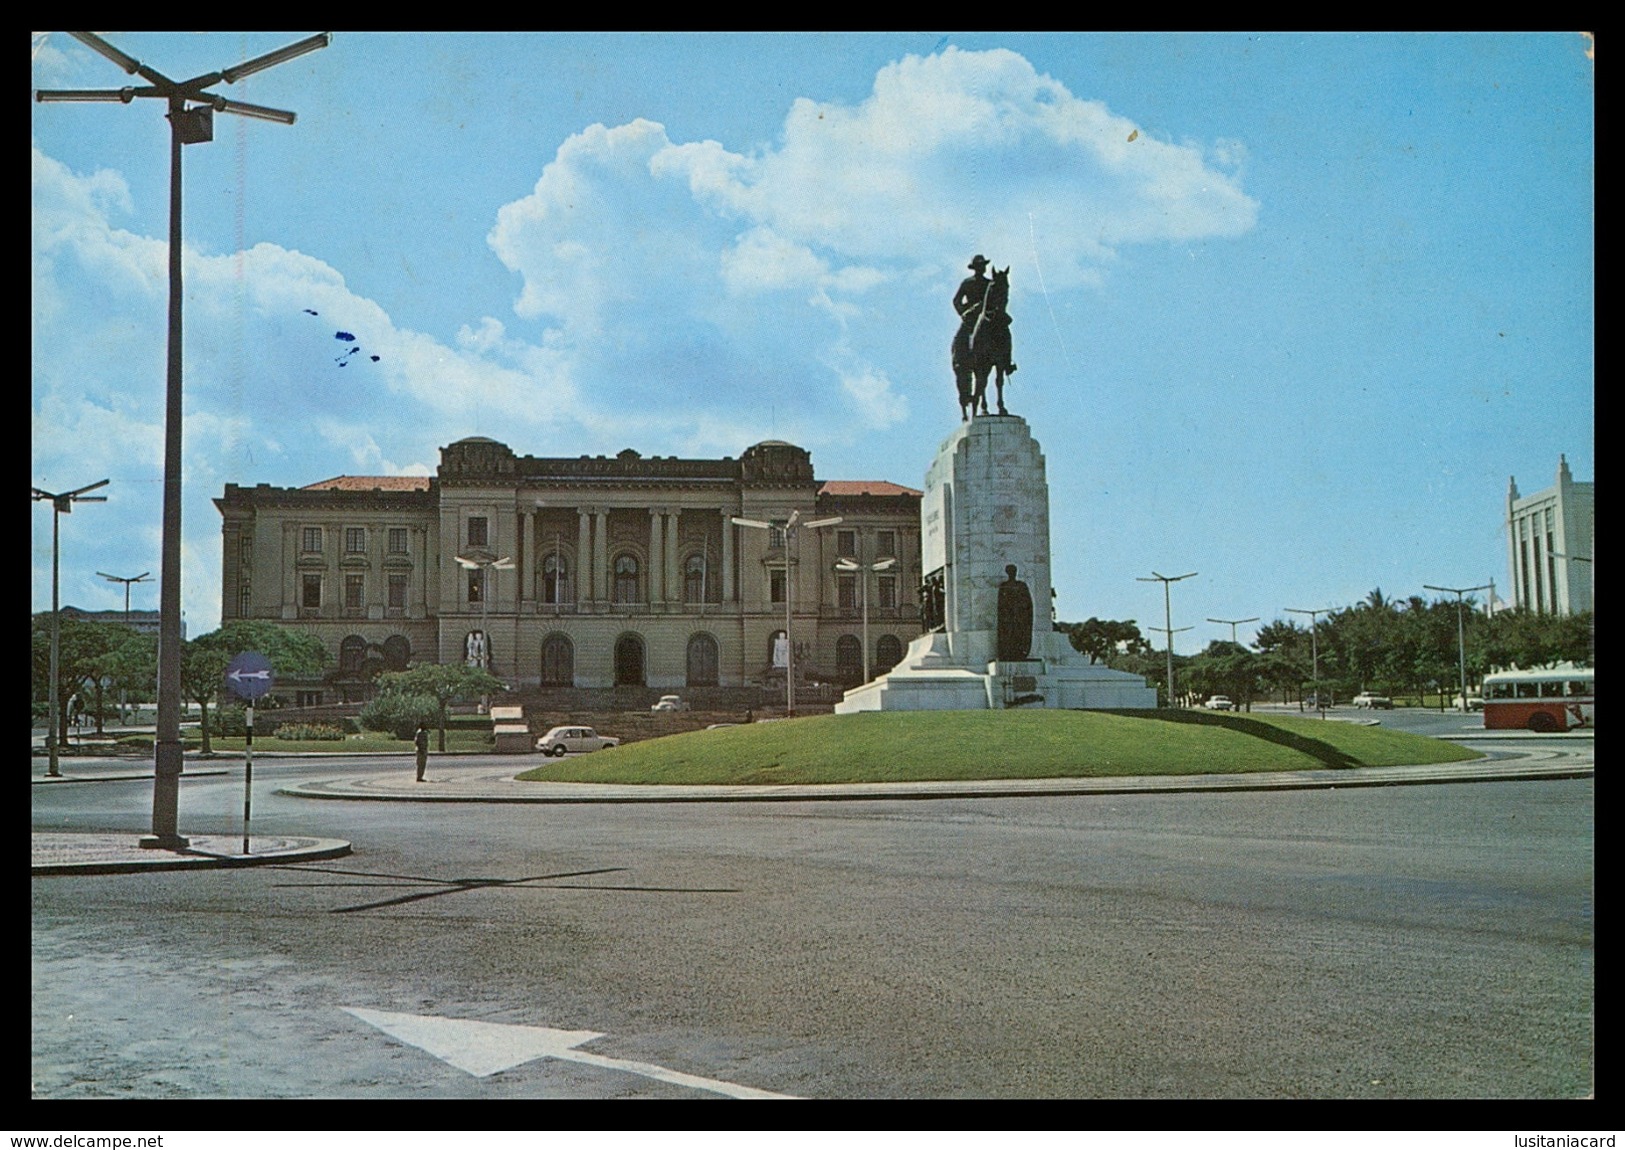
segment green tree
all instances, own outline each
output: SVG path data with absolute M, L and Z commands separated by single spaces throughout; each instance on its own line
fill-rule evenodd
M 422 664 L 401 672 L 387 672 L 380 676 L 379 683 L 381 693 L 424 696 L 434 699 L 438 709 L 439 751 L 445 753 L 448 709 L 453 702 L 463 702 L 506 690 L 503 682 L 484 670 L 461 663 Z
M 202 754 L 213 754 L 208 711 L 209 704 L 224 687 L 224 676 L 232 660 L 244 652 L 254 651 L 266 656 L 276 674 L 297 677 L 308 677 L 320 674 L 330 660 L 325 645 L 315 636 L 262 621 L 234 621 L 184 644 L 182 656 L 182 690 L 186 697 L 200 706 Z
M 90 689 L 99 691 L 101 680 L 111 677 L 115 654 L 130 636 L 129 629 L 120 624 L 107 624 L 64 616 L 60 621 L 58 678 L 57 682 L 58 730 L 54 733 L 59 745 L 66 745 L 69 721 L 69 704 L 75 694 L 85 690 L 87 680 L 95 685 Z M 32 687 L 34 698 L 50 701 L 51 612 L 43 612 L 32 617 Z M 100 709 L 96 706 L 98 726 Z
M 1097 663 L 1116 667 L 1112 660 L 1123 655 L 1144 653 L 1151 650 L 1149 642 L 1142 635 L 1135 620 L 1115 621 L 1092 617 L 1081 623 L 1059 623 L 1056 628 L 1067 634 L 1070 644 L 1077 650 L 1089 656 Z

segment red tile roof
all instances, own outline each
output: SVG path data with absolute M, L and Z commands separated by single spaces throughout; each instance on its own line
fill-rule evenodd
M 831 480 L 823 483 L 818 494 L 836 496 L 868 495 L 883 496 L 922 496 L 924 492 L 885 481 L 857 480 Z
M 429 489 L 431 481 L 428 476 L 354 476 L 342 475 L 305 486 L 302 490 L 365 491 L 375 490 L 396 491 L 423 491 Z

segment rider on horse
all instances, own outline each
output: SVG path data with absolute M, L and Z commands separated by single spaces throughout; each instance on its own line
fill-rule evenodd
M 995 274 L 1000 280 L 998 293 L 994 294 L 995 283 L 982 274 L 990 262 L 982 255 L 977 253 L 967 265 L 974 274 L 964 279 L 954 297 L 953 304 L 962 322 L 953 344 L 953 364 L 959 391 L 963 419 L 975 413 L 978 405 L 986 415 L 985 386 L 990 370 L 995 373 L 999 396 L 999 414 L 1006 414 L 1002 398 L 1005 375 L 1014 372 L 1016 366 L 1010 360 L 1010 317 L 1003 306 L 1007 293 L 1007 270 Z

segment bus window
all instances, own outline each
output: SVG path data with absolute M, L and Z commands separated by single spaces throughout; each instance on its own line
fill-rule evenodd
M 1593 685 L 1591 681 L 1581 680 L 1572 680 L 1568 682 L 1568 694 L 1572 696 L 1586 696 L 1593 693 Z
M 1489 697 L 1495 699 L 1511 699 L 1513 696 L 1513 688 L 1512 684 L 1504 682 L 1499 682 L 1490 684 Z
M 1519 682 L 1515 684 L 1517 698 L 1534 698 L 1538 697 L 1538 682 L 1527 681 L 1525 682 Z
M 1541 697 L 1562 697 L 1563 693 L 1563 682 L 1560 680 L 1550 680 L 1539 683 Z

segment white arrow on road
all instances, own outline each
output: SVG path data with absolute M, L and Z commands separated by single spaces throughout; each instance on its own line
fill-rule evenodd
M 782 1099 L 795 1097 L 679 1072 L 648 1063 L 613 1058 L 582 1051 L 575 1047 L 604 1036 L 600 1033 L 407 1014 L 343 1007 L 347 1013 L 410 1045 L 415 1046 L 472 1075 L 483 1077 L 541 1058 L 554 1058 L 623 1071 L 667 1082 L 743 1099 Z

